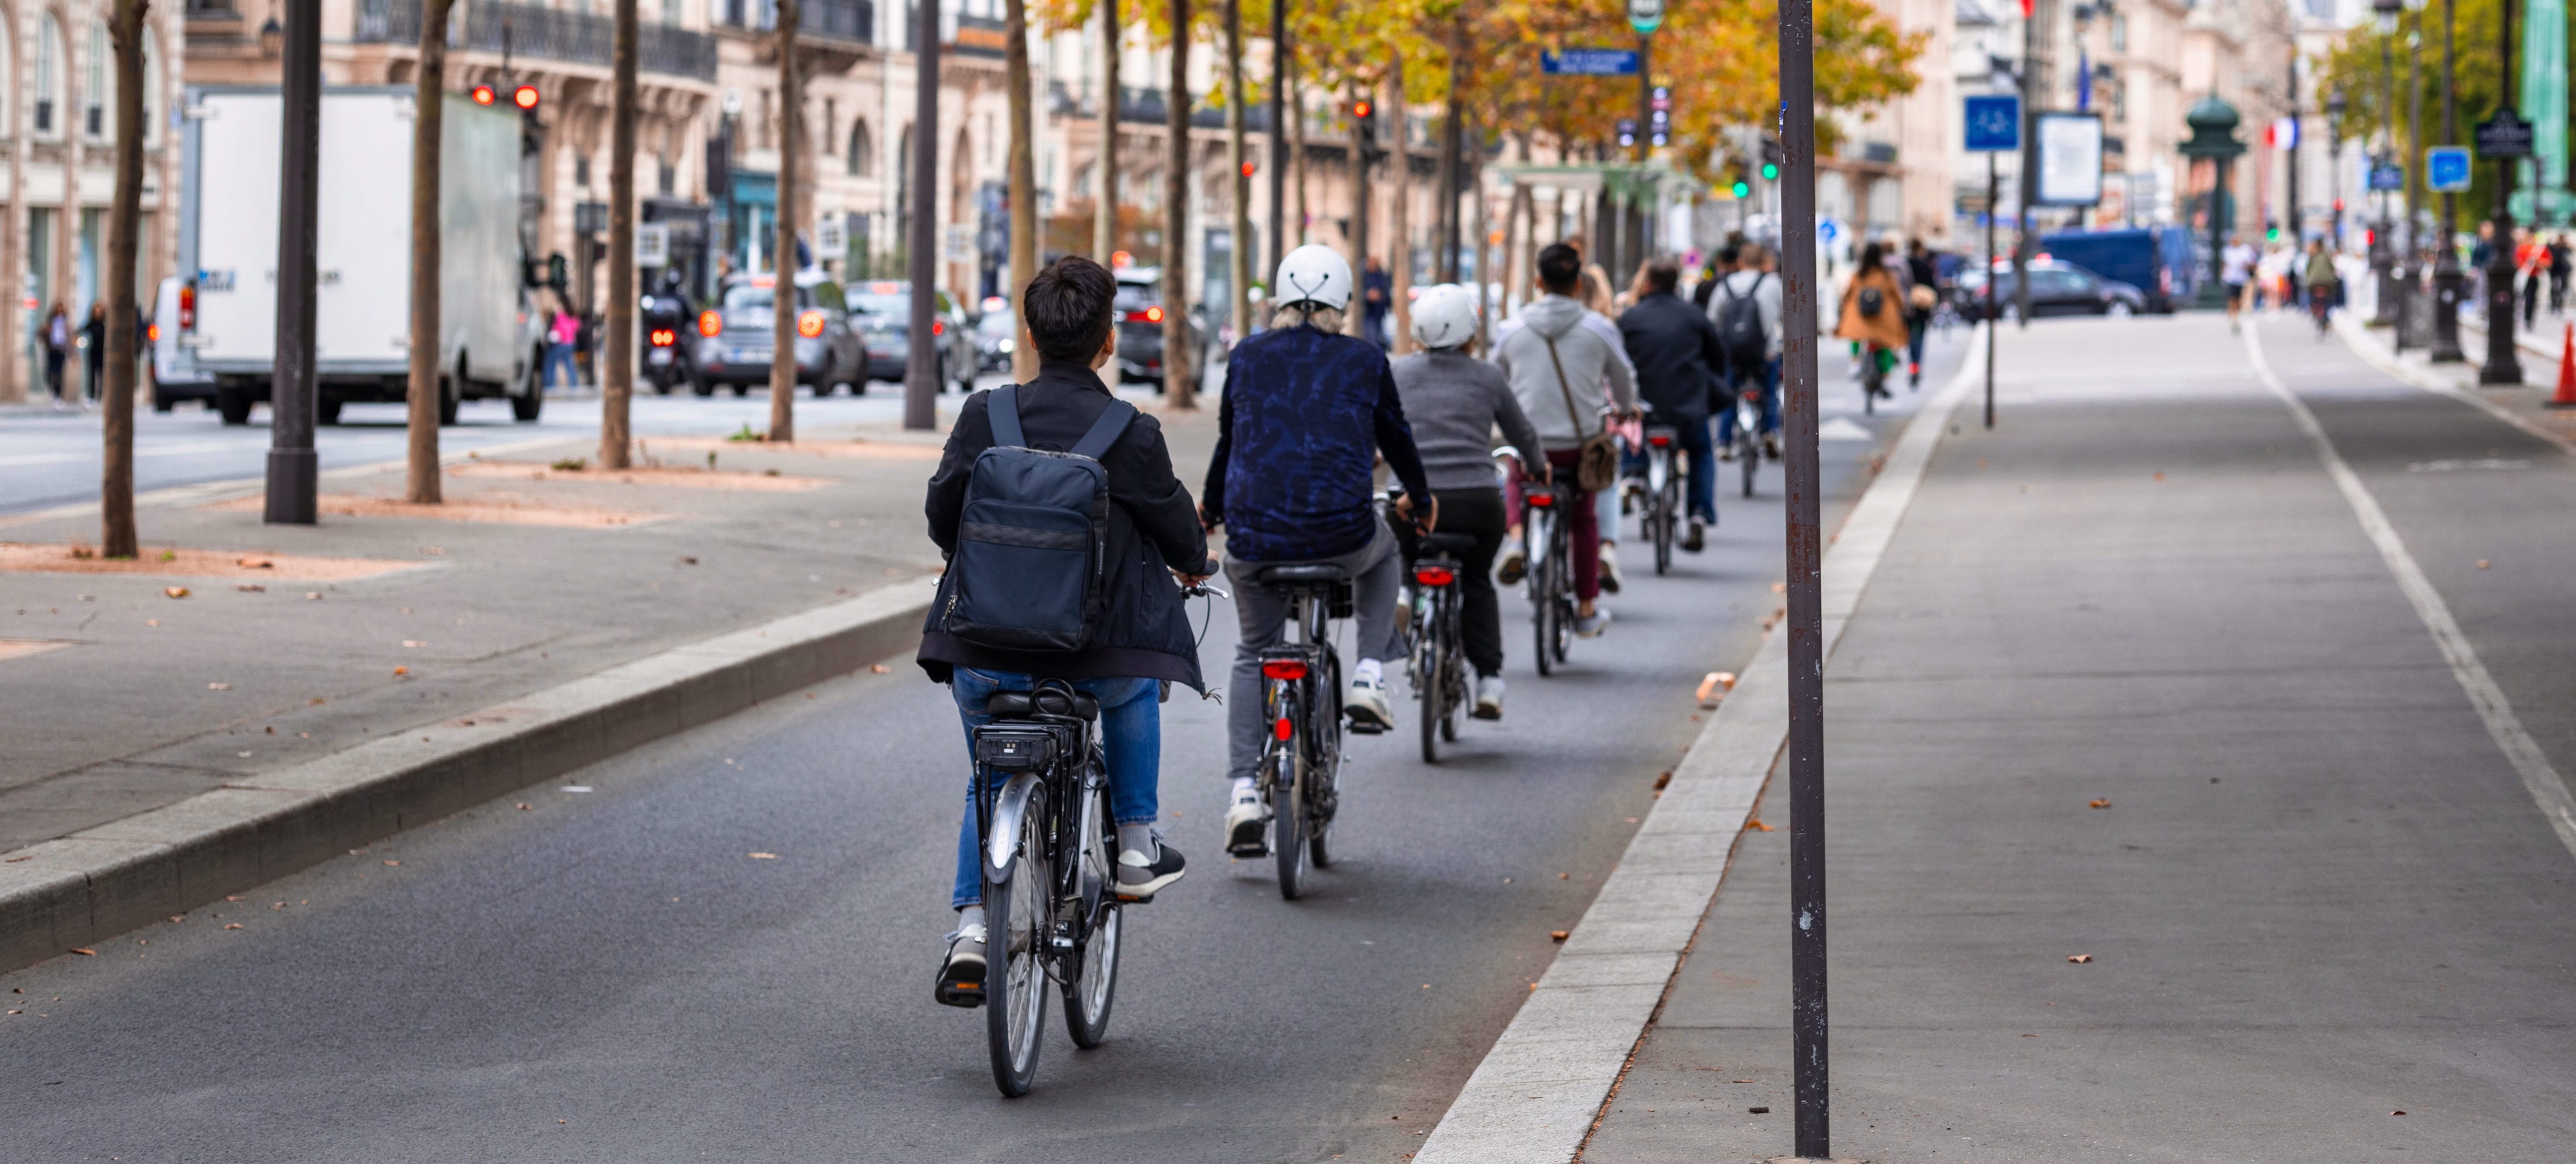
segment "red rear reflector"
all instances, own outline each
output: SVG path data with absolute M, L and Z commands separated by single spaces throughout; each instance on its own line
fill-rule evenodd
M 673 347 L 676 343 L 676 331 L 672 329 L 656 329 L 650 332 L 649 341 L 652 347 Z
M 1277 740 L 1284 741 L 1291 739 L 1292 735 L 1291 719 L 1281 716 L 1274 724 L 1274 735 Z
M 697 322 L 697 329 L 702 336 L 711 338 L 720 335 L 722 328 L 722 318 L 719 312 L 712 310 L 701 312 Z
M 1671 445 L 1671 438 L 1661 434 L 1654 434 L 1647 438 L 1650 445 L 1657 447 L 1665 447 Z
M 1446 586 L 1452 584 L 1456 577 L 1454 571 L 1446 568 L 1430 568 L 1426 567 L 1415 570 L 1415 579 L 1419 584 L 1427 586 Z
M 1527 496 L 1528 505 L 1541 508 L 1552 508 L 1554 498 L 1552 494 L 1544 493 L 1537 493 Z
M 1309 666 L 1302 660 L 1271 660 L 1263 663 L 1262 670 L 1265 676 L 1272 679 L 1295 680 L 1306 678 Z
M 944 334 L 944 321 L 940 320 L 934 320 L 932 324 L 932 332 L 934 337 L 939 336 Z M 819 335 L 819 324 L 817 330 L 814 334 Z

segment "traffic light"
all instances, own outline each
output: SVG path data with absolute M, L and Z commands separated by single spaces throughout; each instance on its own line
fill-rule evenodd
M 1777 181 L 1779 174 L 1779 167 L 1775 162 L 1766 161 L 1761 164 L 1760 173 L 1765 181 Z
M 523 84 L 516 87 L 512 94 L 512 103 L 521 110 L 533 114 L 538 107 L 541 99 L 536 86 Z
M 1751 191 L 1750 184 L 1739 177 L 1732 185 L 1733 196 L 1739 201 L 1749 198 Z
M 1659 148 L 1669 145 L 1670 135 L 1672 98 L 1669 86 L 1655 85 L 1650 90 L 1649 110 L 1647 127 L 1649 144 Z
M 1617 144 L 1622 148 L 1632 148 L 1637 141 L 1638 127 L 1634 118 L 1621 118 L 1616 122 Z
M 494 104 L 497 99 L 497 94 L 493 86 L 486 84 L 479 84 L 472 87 L 470 92 L 471 98 L 478 105 L 489 106 Z
M 1765 136 L 1760 143 L 1761 164 L 1760 173 L 1765 181 L 1778 181 L 1781 165 L 1785 159 L 1780 142 Z
M 1365 98 L 1357 98 L 1350 103 L 1349 112 L 1363 157 L 1374 151 L 1376 134 L 1373 104 Z

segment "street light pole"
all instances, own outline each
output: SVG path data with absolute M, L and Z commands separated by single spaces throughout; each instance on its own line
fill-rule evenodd
M 2410 51 L 2410 99 L 2408 116 L 2404 202 L 2406 227 L 2401 284 L 2404 305 L 2394 337 L 2399 350 L 2424 339 L 2417 331 L 2418 310 L 2413 307 L 2423 292 L 2424 256 L 2421 240 L 2421 215 L 2417 190 L 2422 180 L 2423 149 L 2421 139 L 2422 104 L 2420 32 L 2410 31 L 2407 38 Z
M 928 431 L 936 427 L 936 398 L 940 388 L 937 343 L 934 333 L 937 226 L 936 220 L 939 142 L 938 94 L 940 13 L 937 6 L 925 4 L 915 9 L 916 88 L 910 195 L 912 200 L 908 263 L 910 286 L 908 359 L 905 380 L 904 428 Z M 1114 124 L 1118 95 L 1114 90 L 1107 95 L 1109 124 Z M 1114 170 L 1115 156 L 1104 155 L 1102 166 L 1104 181 Z M 780 294 L 792 294 L 792 283 L 783 278 Z M 783 343 L 786 332 L 777 333 Z
M 2508 156 L 2497 159 L 2498 176 L 2494 204 L 2492 241 L 2484 291 L 2487 331 L 2487 354 L 2478 376 L 2480 385 L 2520 385 L 2522 378 L 2516 347 L 2514 222 L 2509 200 L 2518 174 L 2518 158 Z M 2513 0 L 2502 0 L 2499 49 L 2500 89 L 2498 119 L 2512 112 L 2515 81 Z
M 2389 214 L 2391 199 L 2390 192 L 2379 190 L 2379 225 L 2373 237 L 2371 256 L 2378 288 L 2375 322 L 2384 326 L 2396 322 L 2402 294 L 2395 261 Z M 2382 11 L 2382 98 L 2378 109 L 2385 145 L 2377 159 L 2389 162 L 2395 154 L 2395 115 L 2393 93 L 2393 43 L 2396 24 L 2395 10 L 2400 0 L 2379 0 Z
M 1822 535 L 1819 496 L 1814 61 L 1812 0 L 1781 0 L 1778 10 L 1780 134 L 1787 164 L 1781 187 L 1781 266 L 1783 301 L 1787 648 L 1789 695 L 1788 767 L 1791 821 L 1790 856 L 1794 1155 L 1819 1160 L 1830 1158 L 1828 1043 L 1821 582 Z
M 2445 191 L 2442 195 L 2440 234 L 2436 240 L 2434 280 L 2435 286 L 2434 335 L 2429 357 L 2432 362 L 2463 362 L 2466 356 L 2459 343 L 2457 314 L 2461 296 L 2462 279 L 2455 242 L 2457 231 L 2457 194 Z M 2442 142 L 2448 146 L 2458 141 L 2454 62 L 2455 0 L 2443 0 L 2442 99 Z
M 314 442 L 318 406 L 315 355 L 317 267 L 318 151 L 320 112 L 320 0 L 291 0 L 285 21 L 283 52 L 283 112 L 275 357 L 272 382 L 272 446 L 268 453 L 264 523 L 314 525 L 317 520 L 317 455 Z

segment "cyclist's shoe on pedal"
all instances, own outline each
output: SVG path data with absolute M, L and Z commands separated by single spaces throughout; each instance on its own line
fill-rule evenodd
M 986 931 L 982 924 L 962 925 L 959 931 L 951 936 L 948 951 L 939 972 L 935 987 L 935 998 L 940 1004 L 965 1008 L 981 1007 L 985 1001 L 984 989 L 987 966 L 985 947 Z
M 1343 711 L 1350 718 L 1353 732 L 1367 734 L 1391 730 L 1395 725 L 1391 705 L 1384 692 L 1382 678 L 1359 673 L 1349 680 Z
M 1575 632 L 1579 638 L 1598 638 L 1611 620 L 1610 611 L 1606 608 L 1598 608 L 1592 615 L 1578 617 L 1575 626 Z
M 1527 572 L 1527 553 L 1525 547 L 1515 544 L 1506 548 L 1498 566 L 1497 581 L 1504 585 L 1514 585 L 1524 580 Z
M 1602 592 L 1614 594 L 1621 592 L 1622 579 L 1613 543 L 1605 539 L 1601 545 L 1598 557 L 1599 565 L 1599 586 Z
M 1149 903 L 1158 892 L 1181 879 L 1185 870 L 1185 861 L 1180 853 L 1156 840 L 1153 856 L 1138 850 L 1126 850 L 1119 855 L 1116 879 L 1116 898 L 1126 903 Z
M 1681 543 L 1681 548 L 1690 553 L 1701 553 L 1705 547 L 1705 530 L 1703 522 L 1694 518 L 1689 524 L 1686 535 Z
M 1502 715 L 1502 702 L 1505 683 L 1500 675 L 1478 677 L 1475 686 L 1475 696 L 1472 717 L 1481 720 L 1499 720 Z
M 1765 458 L 1775 461 L 1779 460 L 1781 456 L 1780 446 L 1776 433 L 1762 435 L 1761 442 Z
M 1732 441 L 1718 447 L 1718 460 L 1722 463 L 1733 463 L 1737 457 Z
M 1228 852 L 1236 856 L 1255 857 L 1267 855 L 1267 828 L 1269 813 L 1257 792 L 1238 791 L 1226 815 L 1224 823 Z

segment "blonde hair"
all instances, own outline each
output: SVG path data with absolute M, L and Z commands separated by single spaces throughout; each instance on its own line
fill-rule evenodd
M 1270 324 L 1274 327 L 1287 327 L 1310 325 L 1328 333 L 1338 333 L 1343 329 L 1344 311 L 1309 301 L 1279 304 L 1272 312 Z
M 1598 263 L 1587 263 L 1582 269 L 1579 279 L 1576 298 L 1588 309 L 1605 314 L 1610 314 L 1614 306 L 1606 272 Z

